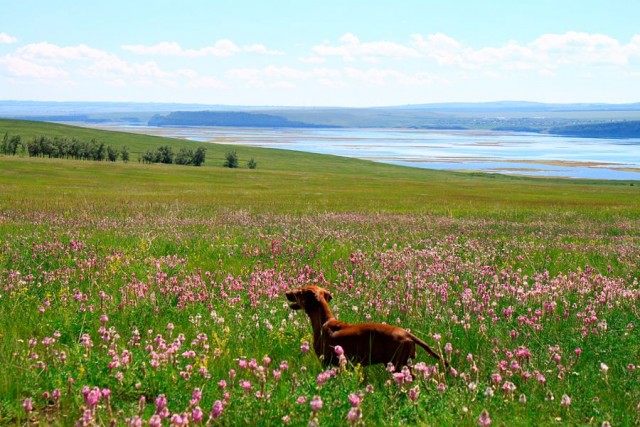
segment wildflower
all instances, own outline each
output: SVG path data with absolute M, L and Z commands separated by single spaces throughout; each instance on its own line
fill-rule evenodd
M 334 348 L 334 350 L 335 354 L 339 356 L 344 355 L 344 351 L 342 347 L 340 345 L 336 345 Z
M 190 402 L 190 403 L 194 405 L 199 403 L 202 398 L 202 391 L 198 388 L 196 387 L 193 392 L 192 394 L 192 398 Z
M 182 416 L 179 414 L 173 414 L 171 417 L 170 421 L 170 425 L 172 426 L 176 426 L 176 427 L 184 425 L 184 421 Z
M 156 409 L 156 413 L 159 414 L 167 405 L 167 399 L 164 394 L 162 394 L 157 397 L 155 401 Z
M 25 410 L 27 413 L 30 412 L 34 410 L 33 406 L 33 402 L 31 398 L 27 398 L 23 401 L 22 405 Z
M 318 412 L 323 406 L 323 403 L 320 397 L 320 396 L 317 395 L 313 397 L 314 398 L 310 401 L 310 405 L 314 413 Z
M 362 417 L 362 412 L 360 408 L 356 407 L 351 407 L 347 414 L 347 419 L 349 422 L 354 424 L 358 422 Z
M 403 384 L 405 381 L 405 374 L 401 372 L 397 372 L 399 373 L 393 373 L 393 379 L 396 384 L 399 385 Z
M 192 411 L 192 420 L 196 423 L 200 423 L 203 419 L 204 415 L 202 409 L 198 406 L 196 406 Z
M 410 389 L 409 392 L 409 399 L 413 402 L 414 402 L 418 399 L 419 395 L 419 386 L 416 385 L 416 386 Z
M 483 427 L 490 426 L 492 422 L 486 409 L 484 409 L 481 413 L 479 418 L 478 421 L 478 426 Z
M 523 404 L 526 404 L 527 400 L 527 398 L 525 394 L 521 394 L 519 398 L 519 402 Z
M 447 355 L 450 355 L 452 353 L 453 349 L 452 344 L 450 343 L 446 343 L 444 347 L 444 350 Z
M 310 349 L 309 343 L 307 341 L 303 342 L 299 349 L 304 353 L 308 353 Z
M 246 380 L 241 380 L 239 383 L 240 386 L 243 390 L 248 391 L 252 388 L 250 381 Z
M 372 384 L 368 384 L 365 388 L 365 391 L 372 394 L 373 392 L 374 394 L 374 386 Z
M 283 424 L 288 424 L 291 420 L 290 416 L 288 415 L 286 415 L 282 417 L 282 420 Z
M 159 415 L 155 414 L 149 419 L 149 427 L 161 427 L 162 425 L 162 420 Z
M 350 403 L 352 407 L 356 407 L 360 406 L 361 402 L 361 399 L 359 395 L 354 393 L 350 393 L 348 397 Z
M 491 387 L 487 387 L 485 390 L 485 396 L 490 398 L 494 396 L 494 389 Z
M 568 395 L 564 394 L 563 395 L 561 398 L 560 406 L 568 407 L 570 406 L 572 401 L 570 397 Z
M 600 366 L 601 372 L 606 375 L 609 369 L 609 368 L 605 363 L 601 363 Z
M 216 419 L 218 418 L 222 415 L 223 411 L 223 405 L 221 401 L 220 400 L 216 400 L 213 405 L 212 411 L 210 415 L 212 419 Z
M 441 339 L 441 335 L 437 333 L 433 335 L 433 337 L 435 341 L 439 341 Z
M 302 404 L 306 403 L 307 399 L 307 397 L 305 396 L 301 396 L 297 398 L 296 401 L 297 404 Z
M 227 387 L 227 384 L 225 380 L 223 379 L 224 380 L 220 380 L 218 383 L 219 388 L 224 389 Z
M 509 381 L 505 381 L 502 387 L 503 391 L 507 392 L 508 393 L 513 393 L 516 389 L 516 388 L 515 384 Z
M 106 314 L 102 314 L 100 318 L 100 322 L 104 324 L 106 324 L 107 323 L 109 319 L 107 315 Z

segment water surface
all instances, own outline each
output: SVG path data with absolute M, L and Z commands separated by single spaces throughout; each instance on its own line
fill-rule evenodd
M 162 128 L 142 126 L 109 126 L 108 129 L 149 134 L 207 142 L 256 146 L 344 156 L 415 167 L 437 169 L 554 177 L 629 180 L 640 180 L 640 139 L 601 139 L 565 137 L 535 134 L 482 131 L 448 131 L 389 129 L 273 129 L 206 127 L 180 127 Z

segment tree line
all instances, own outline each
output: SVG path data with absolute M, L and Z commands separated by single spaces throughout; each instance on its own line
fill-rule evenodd
M 6 132 L 0 145 L 0 153 L 11 155 L 18 155 L 26 152 L 30 157 L 39 157 L 73 159 L 78 160 L 109 161 L 114 162 L 120 159 L 125 162 L 128 162 L 130 157 L 127 146 L 118 149 L 109 146 L 102 142 L 98 141 L 94 138 L 89 141 L 84 141 L 74 137 L 73 138 L 57 136 L 53 137 L 47 136 L 38 136 L 28 140 L 23 139 L 20 135 L 10 135 Z
M 187 148 L 181 148 L 175 156 L 172 147 L 167 145 L 148 150 L 141 156 L 140 160 L 144 163 L 157 163 L 187 165 L 200 166 L 204 163 L 206 154 L 206 148 L 202 147 L 197 148 L 195 151 Z
M 87 142 L 74 137 L 73 138 L 57 136 L 53 137 L 47 136 L 38 136 L 27 140 L 18 135 L 11 135 L 5 133 L 0 146 L 0 154 L 13 155 L 27 154 L 31 157 L 42 157 L 115 162 L 120 159 L 125 162 L 129 162 L 130 156 L 129 149 L 125 146 L 120 149 L 115 148 L 99 141 L 94 138 Z M 206 148 L 200 147 L 195 150 L 182 148 L 175 155 L 171 146 L 162 146 L 148 150 L 138 158 L 138 162 L 149 163 L 159 163 L 200 166 L 205 162 Z

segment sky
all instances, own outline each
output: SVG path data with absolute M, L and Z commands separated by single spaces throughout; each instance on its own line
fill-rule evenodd
M 480 102 L 508 100 L 566 103 L 579 102 L 640 103 L 640 0 L 281 0 L 166 0 L 142 1 L 0 0 L 0 100 L 161 102 L 270 106 L 331 106 L 364 107 L 446 102 Z

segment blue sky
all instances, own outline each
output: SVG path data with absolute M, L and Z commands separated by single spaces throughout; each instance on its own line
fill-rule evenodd
M 23 0 L 4 2 L 0 16 L 0 99 L 63 101 L 127 101 L 254 105 L 339 106 L 371 106 L 442 102 L 512 100 L 551 102 L 640 102 L 640 0 L 533 0 L 421 0 L 369 1 L 243 0 L 112 1 Z

